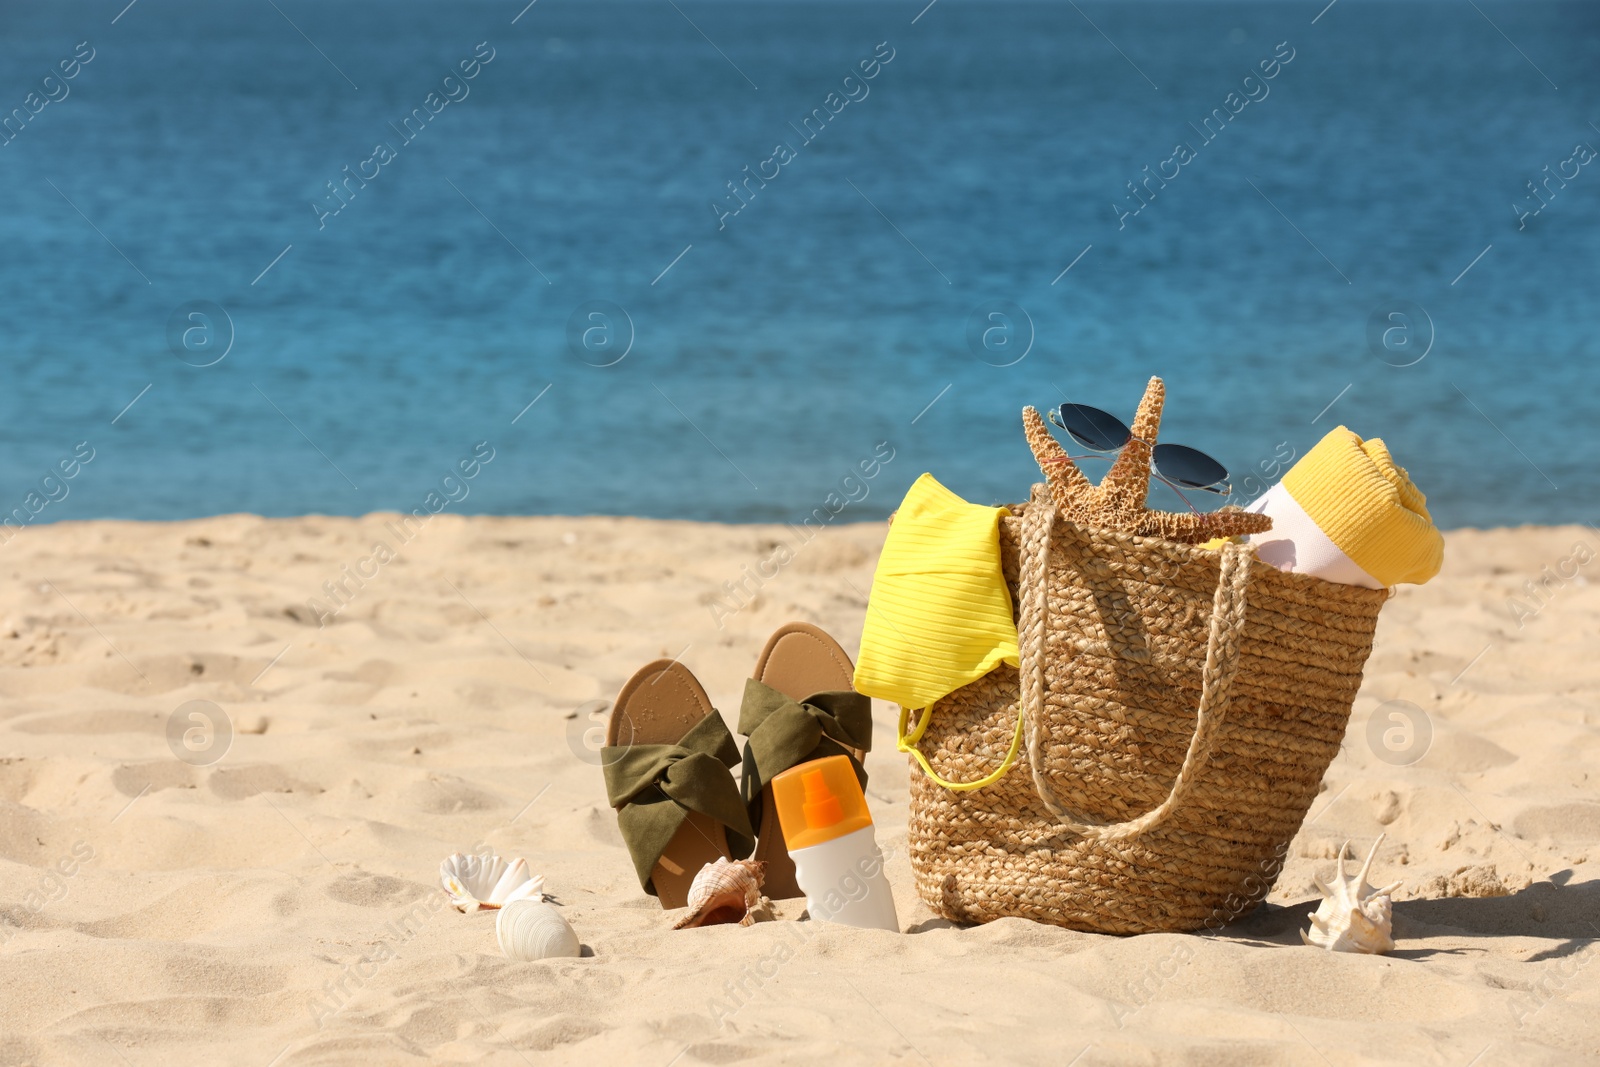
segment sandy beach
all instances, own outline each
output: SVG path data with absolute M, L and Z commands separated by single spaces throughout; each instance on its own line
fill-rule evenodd
M 176 523 L 72 522 L 27 530 L 4 546 L 0 631 L 0 1064 L 177 1064 L 668 1063 L 1403 1064 L 1600 1064 L 1600 732 L 1599 587 L 1588 578 L 1599 537 L 1583 526 L 1450 532 L 1442 576 L 1387 605 L 1348 734 L 1266 908 L 1212 936 L 1107 937 L 1012 920 L 963 929 L 937 919 L 916 900 L 905 852 L 907 773 L 888 705 L 878 705 L 869 794 L 904 935 L 786 921 L 678 932 L 638 886 L 605 796 L 588 714 L 647 659 L 676 656 L 696 673 L 729 721 L 765 635 L 790 618 L 816 622 L 856 649 L 883 524 L 827 528 L 741 604 L 726 592 L 793 535 L 789 528 L 603 518 L 438 517 L 402 546 L 383 516 L 268 520 L 243 514 Z M 583 940 L 583 959 L 514 964 L 496 949 L 492 914 L 461 915 L 446 907 L 436 879 L 442 857 L 480 844 L 530 861 Z M 1393 955 L 1337 955 L 1302 946 L 1298 934 L 1343 841 L 1362 854 L 1384 832 L 1374 881 L 1398 881 Z M 191 700 L 221 707 L 224 749 L 174 754 L 168 720 Z M 1427 752 L 1370 741 L 1372 712 L 1395 699 L 1420 707 Z M 354 591 L 336 613 L 325 582 Z

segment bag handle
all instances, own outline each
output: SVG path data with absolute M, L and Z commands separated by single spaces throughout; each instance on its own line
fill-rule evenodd
M 1019 592 L 1024 596 L 1019 623 L 1020 681 L 1019 720 L 1026 722 L 1029 759 L 1036 793 L 1065 829 L 1087 838 L 1106 841 L 1132 837 L 1162 822 L 1187 795 L 1207 759 L 1223 718 L 1239 658 L 1239 640 L 1244 623 L 1251 554 L 1249 547 L 1235 542 L 1223 543 L 1219 579 L 1213 602 L 1195 731 L 1168 796 L 1154 810 L 1120 823 L 1098 823 L 1070 811 L 1059 802 L 1043 775 L 1045 759 L 1039 725 L 1043 721 L 1044 661 L 1046 650 L 1047 584 L 1050 538 L 1057 509 L 1038 493 L 1024 514 Z
M 1009 752 L 996 770 L 982 779 L 958 784 L 938 776 L 917 746 L 931 720 L 931 707 L 923 710 L 916 730 L 907 735 L 908 711 L 902 706 L 897 733 L 897 749 L 912 754 L 927 776 L 938 785 L 957 792 L 978 789 L 998 781 L 1014 764 L 1025 736 L 1035 791 L 1063 828 L 1082 837 L 1099 840 L 1117 840 L 1138 834 L 1163 821 L 1188 793 L 1208 757 L 1220 725 L 1238 665 L 1240 635 L 1243 629 L 1251 554 L 1248 546 L 1230 542 L 1222 546 L 1220 574 L 1211 616 L 1195 732 L 1169 794 L 1154 810 L 1121 823 L 1098 823 L 1065 809 L 1045 780 L 1042 768 L 1045 760 L 1039 725 L 1044 719 L 1043 702 L 1047 623 L 1047 581 L 1051 534 L 1057 510 L 1045 495 L 1037 492 L 1024 512 L 1019 581 L 1019 651 L 1020 655 L 1018 721 Z

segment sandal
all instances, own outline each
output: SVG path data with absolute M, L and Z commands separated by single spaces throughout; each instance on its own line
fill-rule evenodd
M 755 837 L 730 770 L 740 759 L 732 734 L 693 674 L 674 660 L 657 660 L 640 669 L 623 687 L 613 705 L 601 754 L 609 802 L 617 811 L 619 828 L 630 852 L 643 889 L 669 910 L 686 907 L 689 885 L 705 864 L 720 858 L 739 858 L 750 854 Z
M 753 678 L 747 679 L 738 730 L 748 738 L 744 751 L 741 791 L 749 810 L 749 824 L 759 833 L 754 859 L 766 862 L 764 893 L 774 900 L 804 896 L 795 880 L 795 871 L 775 808 L 770 782 L 776 775 L 801 763 L 829 756 L 846 755 L 864 789 L 868 777 L 861 763 L 872 742 L 871 698 L 852 690 L 854 667 L 845 650 L 819 627 L 799 622 L 786 624 L 773 633 L 758 659 Z

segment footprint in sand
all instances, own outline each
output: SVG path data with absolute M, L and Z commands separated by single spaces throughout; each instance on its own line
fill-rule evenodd
M 1476 772 L 1506 766 L 1517 761 L 1518 757 L 1479 734 L 1455 728 L 1436 718 L 1431 747 L 1419 765 L 1432 769 L 1459 772 Z
M 221 768 L 212 772 L 208 784 L 213 793 L 227 800 L 242 800 L 264 793 L 298 793 L 316 795 L 326 792 L 323 786 L 298 779 L 281 767 L 269 764 L 260 764 Z
M 341 903 L 368 908 L 383 908 L 405 905 L 426 895 L 432 888 L 413 881 L 365 872 L 349 872 L 330 881 L 325 890 L 327 896 Z
M 165 716 L 160 712 L 113 709 L 103 709 L 35 716 L 13 721 L 9 728 L 19 732 L 37 735 L 59 734 L 78 735 L 135 734 L 161 734 L 164 728 Z
M 147 792 L 153 793 L 175 788 L 188 789 L 197 787 L 204 776 L 202 769 L 176 760 L 165 759 L 145 763 L 127 764 L 117 767 L 112 773 L 111 779 L 114 787 L 120 794 L 132 798 Z
M 507 807 L 506 802 L 498 797 L 478 789 L 457 778 L 431 775 L 408 786 L 401 795 L 402 802 L 413 809 L 435 815 L 450 815 L 466 812 L 484 812 Z
M 95 687 L 128 695 L 144 696 L 168 692 L 198 683 L 231 683 L 246 687 L 270 662 L 269 657 L 249 658 L 213 653 L 194 653 L 108 660 L 87 673 L 86 683 Z
M 1532 807 L 1519 814 L 1514 821 L 1514 830 L 1519 837 L 1536 839 L 1547 836 L 1559 841 L 1591 843 L 1600 842 L 1600 803 L 1576 802 L 1563 805 Z

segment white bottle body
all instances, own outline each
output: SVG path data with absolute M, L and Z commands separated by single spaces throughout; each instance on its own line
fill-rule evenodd
M 796 868 L 796 881 L 806 895 L 810 919 L 817 921 L 827 921 L 860 928 L 874 928 L 900 932 L 891 889 L 883 871 L 883 859 L 875 840 L 874 827 L 869 826 L 823 843 L 789 851 Z

